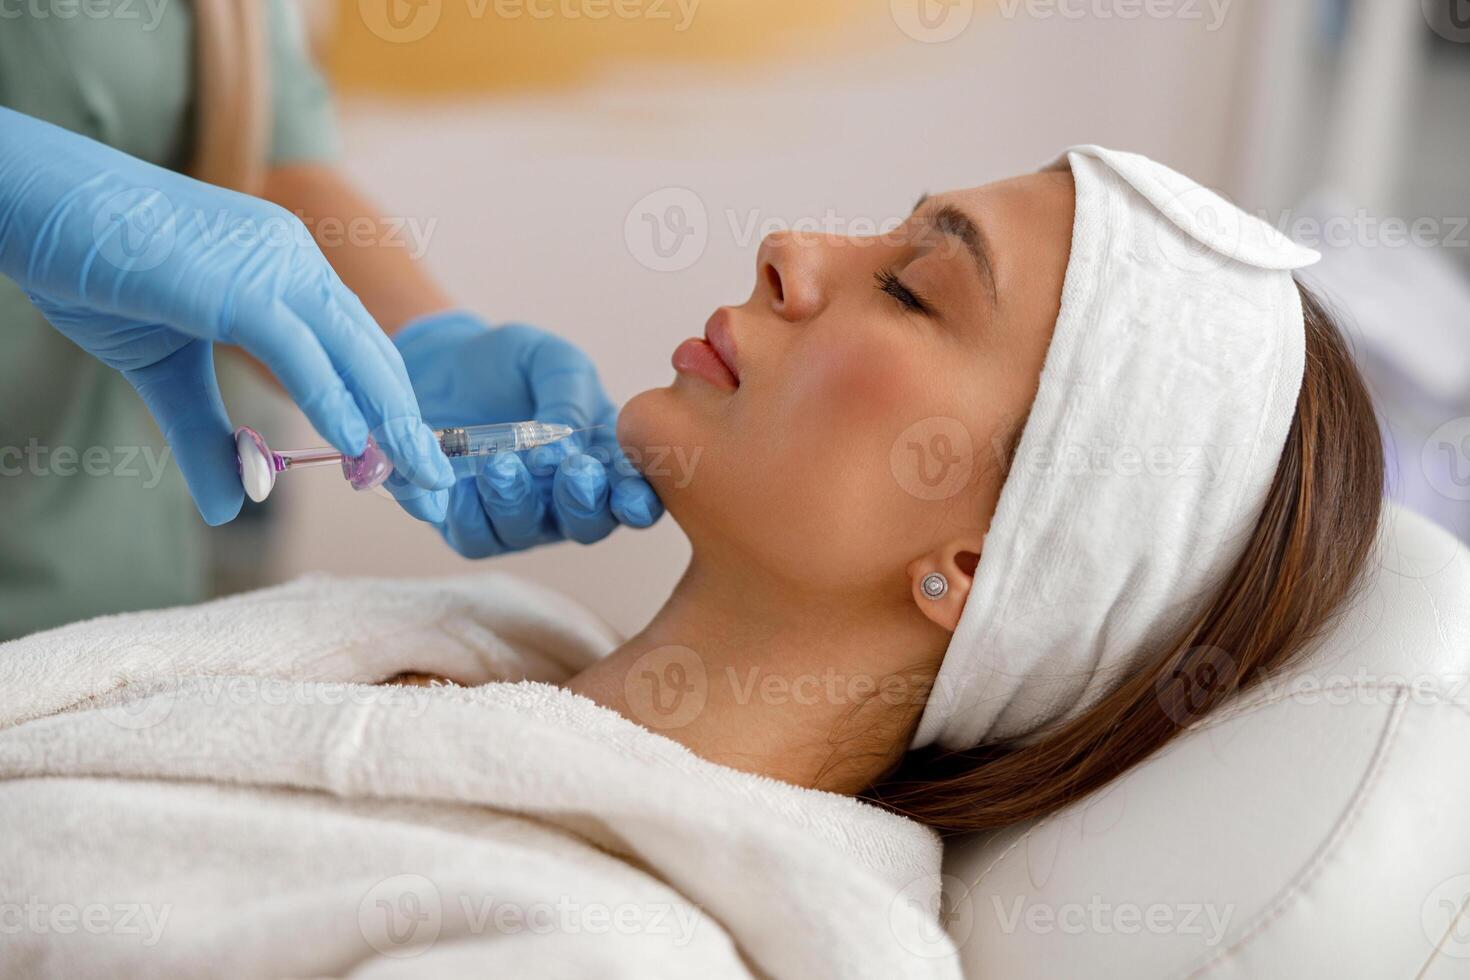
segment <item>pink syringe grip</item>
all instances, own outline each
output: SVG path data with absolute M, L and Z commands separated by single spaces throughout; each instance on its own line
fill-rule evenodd
M 356 457 L 343 456 L 341 464 L 343 476 L 356 491 L 371 490 L 383 484 L 392 472 L 393 466 L 370 434 L 363 454 Z

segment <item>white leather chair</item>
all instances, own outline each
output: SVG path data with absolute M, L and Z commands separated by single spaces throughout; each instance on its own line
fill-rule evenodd
M 1293 669 L 1182 735 L 1169 748 L 1095 795 L 1043 820 L 952 844 L 945 858 L 949 924 L 971 978 L 1036 978 L 1426 978 L 1470 978 L 1470 552 L 1442 530 L 1403 509 L 1388 507 L 1376 555 L 1362 591 L 1340 621 Z

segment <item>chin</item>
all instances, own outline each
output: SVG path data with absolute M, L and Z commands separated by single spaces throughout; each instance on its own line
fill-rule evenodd
M 711 441 L 707 423 L 703 423 L 688 400 L 673 387 L 646 390 L 627 402 L 620 411 L 617 426 L 617 439 L 627 457 L 651 485 L 676 521 L 697 484 L 698 465 Z
M 664 387 L 646 390 L 634 396 L 622 406 L 618 415 L 616 431 L 618 441 L 631 460 L 641 471 L 643 448 L 666 439 L 666 420 L 670 412 L 676 410 L 670 391 Z

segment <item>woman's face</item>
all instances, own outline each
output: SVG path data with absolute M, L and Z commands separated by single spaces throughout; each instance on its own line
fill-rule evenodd
M 675 382 L 635 397 L 621 413 L 618 437 L 690 538 L 697 556 L 755 564 L 775 578 L 802 589 L 864 592 L 893 586 L 910 562 L 958 536 L 983 534 L 998 499 L 1005 451 L 1030 407 L 1057 314 L 1070 247 L 1074 198 L 1071 174 L 1059 171 L 927 197 L 899 229 L 883 236 L 858 238 L 790 233 L 769 236 L 758 251 L 755 290 L 746 304 L 716 310 L 700 339 L 686 341 L 674 352 Z

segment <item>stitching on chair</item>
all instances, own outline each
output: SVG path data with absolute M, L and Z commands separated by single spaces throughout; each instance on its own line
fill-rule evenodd
M 1423 980 L 1429 969 L 1437 961 L 1441 961 L 1441 955 L 1444 951 L 1447 944 L 1456 933 L 1457 926 L 1463 920 L 1470 920 L 1470 897 L 1462 904 L 1459 911 L 1451 920 L 1444 934 L 1431 951 L 1429 956 L 1416 974 L 1414 980 Z
M 1314 857 L 1276 899 L 1236 941 L 1187 973 L 1187 977 L 1198 977 L 1212 971 L 1236 954 L 1250 941 L 1265 931 L 1285 913 L 1323 869 L 1345 839 L 1377 787 L 1397 738 L 1409 702 L 1406 689 L 1399 685 L 1399 692 L 1374 752 L 1369 768 L 1347 809 L 1332 829 Z
M 1233 944 L 1186 974 L 1189 978 L 1199 976 L 1218 967 L 1286 911 L 1287 906 L 1320 870 L 1342 839 L 1377 783 L 1398 733 L 1402 718 L 1412 700 L 1405 685 L 1382 683 L 1350 683 L 1301 691 L 1279 692 L 1212 717 L 1190 728 L 1191 732 L 1209 729 L 1255 709 L 1286 701 L 1302 694 L 1317 694 L 1333 690 L 1392 690 L 1396 695 L 1368 771 L 1344 814 L 1329 832 L 1325 843 L 1318 854 L 1277 899 L 1263 917 Z M 966 901 L 987 877 L 1021 845 L 1033 835 L 1070 811 L 1064 810 L 1047 816 L 1029 828 L 992 860 L 956 901 Z M 1438 693 L 1433 706 L 1450 707 L 1470 719 L 1470 704 Z
M 1025 842 L 1036 832 L 1049 825 L 1065 811 L 1059 811 L 1044 818 L 1031 826 L 990 862 L 982 872 L 966 888 L 964 893 L 958 898 L 956 903 L 968 901 L 984 879 L 1021 844 Z
M 1301 697 L 1357 691 L 1392 691 L 1396 694 L 1408 690 L 1404 684 L 1384 681 L 1366 682 L 1343 681 L 1307 688 L 1294 688 L 1258 695 L 1252 699 L 1222 710 L 1218 714 L 1206 716 L 1186 731 L 1191 732 L 1208 730 L 1255 710 Z M 1457 706 L 1464 710 L 1470 709 L 1470 702 L 1461 701 L 1443 691 L 1433 690 L 1436 703 Z
M 1249 712 L 1291 699 L 1299 695 L 1309 693 L 1317 694 L 1338 689 L 1391 689 L 1397 692 L 1402 691 L 1402 685 L 1370 684 L 1348 684 L 1335 687 L 1326 686 L 1308 691 L 1293 690 L 1276 692 L 1205 718 L 1186 730 L 1186 734 L 1210 729 Z M 1019 846 L 1024 843 L 1036 832 L 1048 826 L 1069 811 L 1063 810 L 1049 815 L 1030 827 L 990 862 L 974 881 L 969 884 L 963 897 L 968 897 L 989 875 L 1001 863 Z M 1151 764 L 1160 756 L 1146 761 L 1143 765 Z
M 989 875 L 991 871 L 1016 849 L 1019 845 L 1027 840 L 1036 831 L 1050 823 L 1054 817 L 1047 817 L 1042 821 L 1030 827 L 989 864 L 981 873 L 970 886 L 970 891 L 977 887 Z
M 1403 684 L 1376 682 L 1347 682 L 1303 690 L 1297 689 L 1278 691 L 1238 705 L 1202 719 L 1187 729 L 1186 734 L 1212 729 L 1251 712 L 1306 695 L 1318 695 L 1350 691 L 1392 691 L 1396 696 L 1392 704 L 1398 706 L 1407 690 Z M 967 893 L 975 888 L 1020 845 L 1036 832 L 1046 827 L 1068 811 L 1063 810 L 1046 817 L 1029 828 L 992 860 L 970 885 Z M 1470 704 L 1439 695 L 1435 703 L 1458 708 L 1470 718 Z M 1149 765 L 1160 757 L 1146 761 L 1143 765 Z
M 987 876 L 1019 846 L 1024 843 L 1035 833 L 1050 825 L 1061 817 L 1072 812 L 1070 807 L 1046 816 L 1031 826 L 990 862 L 980 874 L 967 888 L 961 900 L 967 899 Z M 1103 787 L 1080 802 L 1083 806 L 1083 815 L 1090 805 L 1109 791 L 1110 787 Z

